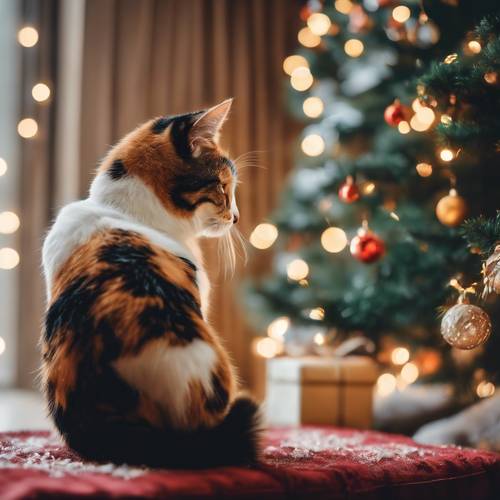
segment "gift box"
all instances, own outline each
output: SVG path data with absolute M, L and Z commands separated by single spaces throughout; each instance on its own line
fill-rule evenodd
M 373 413 L 373 390 L 378 374 L 377 364 L 370 358 L 365 356 L 328 357 L 312 357 L 279 357 L 267 360 L 266 416 L 269 424 L 280 425 L 319 424 L 351 427 L 361 429 L 366 429 L 372 427 Z

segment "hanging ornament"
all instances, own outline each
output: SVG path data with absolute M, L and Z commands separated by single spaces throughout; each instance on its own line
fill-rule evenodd
M 338 193 L 339 198 L 342 202 L 350 204 L 358 200 L 360 196 L 359 190 L 357 186 L 354 182 L 353 176 L 348 176 L 345 181 L 340 187 Z
M 387 124 L 393 127 L 395 127 L 406 118 L 406 110 L 404 106 L 400 102 L 397 98 L 393 103 L 386 108 L 384 112 L 384 118 Z
M 484 294 L 486 295 L 493 292 L 500 295 L 500 245 L 497 245 L 494 251 L 486 261 L 483 268 L 484 282 L 485 287 L 484 290 Z
M 366 222 L 364 222 L 363 227 L 358 230 L 358 234 L 351 240 L 350 247 L 350 252 L 355 258 L 365 263 L 372 263 L 380 259 L 385 254 L 385 245 L 382 239 L 369 229 Z
M 441 333 L 444 339 L 452 346 L 459 349 L 470 350 L 486 342 L 490 335 L 492 326 L 488 314 L 481 308 L 475 305 L 468 303 L 467 299 L 462 295 L 457 304 L 450 308 L 442 318 L 441 327 Z
M 367 14 L 361 5 L 355 4 L 349 13 L 349 22 L 348 29 L 353 33 L 358 33 L 368 31 L 372 27 L 373 23 L 372 19 Z
M 464 199 L 458 195 L 456 189 L 450 189 L 449 194 L 440 199 L 437 204 L 435 209 L 438 220 L 444 225 L 451 227 L 455 227 L 461 224 L 463 221 L 467 212 L 467 205 Z

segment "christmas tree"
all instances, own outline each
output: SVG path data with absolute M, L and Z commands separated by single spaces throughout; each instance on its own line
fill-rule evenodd
M 454 381 L 464 401 L 476 396 L 478 382 L 471 374 L 482 362 L 469 363 L 447 345 L 440 333 L 439 307 L 456 302 L 456 288 L 467 288 L 467 280 L 480 270 L 479 255 L 466 244 L 460 227 L 467 216 L 494 217 L 498 194 L 496 167 L 477 153 L 486 131 L 475 121 L 456 121 L 458 108 L 474 104 L 461 99 L 465 92 L 474 97 L 473 84 L 482 105 L 494 111 L 499 105 L 496 83 L 496 60 L 492 51 L 490 66 L 479 69 L 471 80 L 460 82 L 462 65 L 473 65 L 477 56 L 487 58 L 490 52 L 483 39 L 488 28 L 472 32 L 475 23 L 498 8 L 495 1 L 460 2 L 448 0 L 427 2 L 378 0 L 310 2 L 301 10 L 304 24 L 297 37 L 302 47 L 284 62 L 284 71 L 290 75 L 289 101 L 292 113 L 305 123 L 296 166 L 278 209 L 269 222 L 257 226 L 249 239 L 253 246 L 273 256 L 272 273 L 248 286 L 247 299 L 259 328 L 267 328 L 268 337 L 262 340 L 261 355 L 271 356 L 283 350 L 290 354 L 333 352 L 344 339 L 361 336 L 373 343 L 379 360 L 388 365 L 388 372 L 381 377 L 379 387 L 382 394 L 427 377 Z M 498 113 L 483 122 L 492 145 L 498 137 Z M 494 357 L 500 353 L 500 341 L 493 335 L 483 353 Z M 480 233 L 483 221 L 469 222 Z M 445 139 L 436 143 L 436 132 Z M 486 74 L 495 82 L 485 83 Z M 489 84 L 487 95 L 481 89 Z

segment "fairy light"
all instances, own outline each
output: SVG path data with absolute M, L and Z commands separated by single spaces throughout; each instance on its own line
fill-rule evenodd
M 377 393 L 381 396 L 387 396 L 393 392 L 396 388 L 396 382 L 397 384 L 396 377 L 392 374 L 388 373 L 384 373 L 378 377 L 376 385 L 377 385 Z
M 273 224 L 267 223 L 261 223 L 255 227 L 250 236 L 250 242 L 255 248 L 263 250 L 271 247 L 276 240 L 278 236 L 278 229 Z
M 9 270 L 15 268 L 19 263 L 20 259 L 19 255 L 17 251 L 13 249 L 8 247 L 0 248 L 0 269 Z
M 495 386 L 493 383 L 485 381 L 481 381 L 477 386 L 476 390 L 476 394 L 481 398 L 491 397 L 495 392 Z
M 0 356 L 4 352 L 6 348 L 6 344 L 4 339 L 1 336 L 0 339 Z
M 2 158 L 0 158 L 0 176 L 4 176 L 8 169 L 7 162 Z
M 362 190 L 363 194 L 368 195 L 372 194 L 374 191 L 376 186 L 375 185 L 373 182 L 367 182 L 367 183 L 363 185 Z
M 496 84 L 498 80 L 498 74 L 495 72 L 488 72 L 484 74 L 484 80 L 489 84 Z
M 348 242 L 346 234 L 342 228 L 336 227 L 329 227 L 322 233 L 321 238 L 321 244 L 326 251 L 330 253 L 339 253 L 346 247 Z
M 307 20 L 307 24 L 309 28 L 314 35 L 321 36 L 327 34 L 331 26 L 331 22 L 329 17 L 323 13 L 316 12 L 310 15 Z
M 13 212 L 6 211 L 1 213 L 0 214 L 0 233 L 6 234 L 10 234 L 14 233 L 18 229 L 20 225 L 20 221 L 18 216 Z
M 405 22 L 409 19 L 411 15 L 411 11 L 410 10 L 407 6 L 401 5 L 396 7 L 395 7 L 392 12 L 392 16 L 394 20 L 400 23 L 404 23 Z
M 30 118 L 25 118 L 18 123 L 17 130 L 20 136 L 24 138 L 32 138 L 37 134 L 38 130 L 38 124 L 34 119 Z
M 457 53 L 454 53 L 447 55 L 444 60 L 445 65 L 446 64 L 450 64 L 454 62 L 458 59 L 458 55 Z
M 318 346 L 324 345 L 325 341 L 325 337 L 324 337 L 323 333 L 319 332 L 314 335 L 313 340 L 315 344 L 320 345 Z
M 344 50 L 348 56 L 355 58 L 359 57 L 363 52 L 364 50 L 364 45 L 362 41 L 358 39 L 350 39 L 345 42 L 344 46 Z
M 310 88 L 313 84 L 314 80 L 309 68 L 305 67 L 299 67 L 292 71 L 291 77 L 290 79 L 291 85 L 295 90 L 300 91 L 304 91 Z
M 47 100 L 50 96 L 51 92 L 49 87 L 45 84 L 43 83 L 39 83 L 35 85 L 34 85 L 32 89 L 32 96 L 35 101 L 39 102 L 43 102 Z
M 304 279 L 308 276 L 309 272 L 309 266 L 304 260 L 300 259 L 295 259 L 289 263 L 287 267 L 287 275 L 291 280 L 300 281 Z
M 271 322 L 268 326 L 267 331 L 268 336 L 276 340 L 282 340 L 284 336 L 290 325 L 290 320 L 287 316 L 283 316 L 277 318 Z
M 334 4 L 336 10 L 341 13 L 346 15 L 349 14 L 353 7 L 351 0 L 336 0 Z
M 440 122 L 444 125 L 448 126 L 451 125 L 452 121 L 453 121 L 451 116 L 446 114 L 442 114 L 440 118 Z
M 416 381 L 419 375 L 419 370 L 417 366 L 413 363 L 412 362 L 408 362 L 402 367 L 400 375 L 402 379 L 406 384 L 410 384 Z
M 433 169 L 432 165 L 428 163 L 424 162 L 420 163 L 416 165 L 416 170 L 418 174 L 422 177 L 428 177 L 432 175 Z
M 309 314 L 309 318 L 314 320 L 319 321 L 324 319 L 325 312 L 323 308 L 322 307 L 319 307 L 312 309 Z
M 423 107 L 422 106 L 422 105 L 419 98 L 415 98 L 412 102 L 412 104 L 411 106 L 414 112 L 416 112 Z
M 304 56 L 298 55 L 291 55 L 286 57 L 283 63 L 283 69 L 286 74 L 291 75 L 294 70 L 300 67 L 308 67 L 308 63 Z
M 407 134 L 409 133 L 411 129 L 409 124 L 407 121 L 403 120 L 398 125 L 398 129 L 399 133 L 404 134 L 402 135 Z
M 27 48 L 32 47 L 37 44 L 39 38 L 38 31 L 34 28 L 30 26 L 22 27 L 18 32 L 18 36 L 17 34 L 18 41 L 22 46 Z
M 469 41 L 467 45 L 469 50 L 474 54 L 476 54 L 480 53 L 482 49 L 481 44 L 477 41 L 475 40 L 471 40 L 473 41 Z
M 403 365 L 408 362 L 410 357 L 410 353 L 409 350 L 403 347 L 397 347 L 392 351 L 391 356 L 391 360 L 393 364 L 398 365 Z
M 269 337 L 265 337 L 258 340 L 255 345 L 256 352 L 261 356 L 269 359 L 274 357 L 279 354 L 282 350 L 282 344 L 274 339 Z
M 299 31 L 297 36 L 299 43 L 308 48 L 312 48 L 318 46 L 321 42 L 321 37 L 315 34 L 311 31 L 309 27 L 304 27 Z
M 455 156 L 453 151 L 447 148 L 443 148 L 439 153 L 439 155 L 442 161 L 447 162 L 449 162 L 453 160 L 454 156 Z
M 311 118 L 316 118 L 320 116 L 323 112 L 324 108 L 324 104 L 320 97 L 313 96 L 305 99 L 303 103 L 303 110 L 305 115 Z
M 320 135 L 316 134 L 310 134 L 305 137 L 302 141 L 301 146 L 302 151 L 308 156 L 314 157 L 320 155 L 324 152 L 325 148 L 325 141 Z

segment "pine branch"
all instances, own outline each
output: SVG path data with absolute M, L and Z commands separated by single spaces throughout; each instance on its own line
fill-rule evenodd
M 469 247 L 474 248 L 478 248 L 482 254 L 488 255 L 492 253 L 496 246 L 500 241 L 500 210 L 495 217 L 489 218 L 482 216 L 472 219 L 467 220 L 463 225 L 461 231 L 468 243 Z

